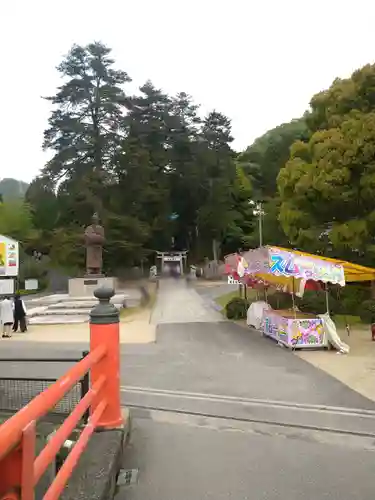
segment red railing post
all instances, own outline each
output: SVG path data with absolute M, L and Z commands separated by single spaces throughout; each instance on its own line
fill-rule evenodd
M 94 292 L 95 297 L 100 301 L 92 310 L 90 314 L 90 351 L 94 350 L 99 346 L 105 346 L 106 352 L 102 359 L 91 368 L 91 387 L 104 375 L 106 379 L 103 387 L 96 398 L 95 396 L 91 409 L 91 416 L 104 398 L 107 403 L 106 407 L 98 422 L 98 427 L 105 428 L 117 428 L 123 424 L 120 402 L 120 350 L 119 313 L 116 307 L 110 303 L 110 299 L 114 296 L 114 289 L 106 287 L 101 287 Z
M 22 475 L 22 465 L 23 465 L 21 444 L 20 444 L 15 448 L 4 458 L 0 462 L 0 499 L 2 500 L 15 499 L 20 498 Z

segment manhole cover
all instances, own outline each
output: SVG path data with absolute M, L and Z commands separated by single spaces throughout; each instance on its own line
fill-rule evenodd
M 128 486 L 134 484 L 136 484 L 138 480 L 139 469 L 127 469 L 129 470 L 122 469 L 119 474 L 117 482 L 118 487 L 124 486 Z

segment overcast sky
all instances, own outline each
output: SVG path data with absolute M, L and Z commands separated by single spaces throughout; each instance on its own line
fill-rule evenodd
M 9 177 L 30 181 L 44 165 L 47 157 L 41 150 L 42 136 L 49 114 L 49 106 L 40 96 L 54 94 L 59 81 L 55 68 L 74 43 L 85 44 L 98 39 L 111 47 L 118 66 L 128 72 L 137 88 L 148 79 L 169 93 L 184 91 L 192 95 L 204 112 L 215 108 L 232 118 L 236 149 L 241 150 L 270 128 L 299 116 L 305 111 L 313 94 L 329 86 L 336 76 L 347 77 L 355 69 L 375 60 L 374 4 L 369 0 L 359 0 L 345 4 L 342 0 L 316 0 L 312 3 L 293 0 L 76 0 L 53 1 L 49 0 L 15 0 L 2 3 L 0 11 L 0 39 L 2 50 L 0 134 L 1 142 L 0 178 Z

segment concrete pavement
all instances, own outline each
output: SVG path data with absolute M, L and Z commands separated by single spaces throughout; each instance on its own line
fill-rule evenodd
M 219 322 L 223 321 L 223 316 L 212 308 L 196 291 L 192 285 L 188 285 L 185 280 L 179 279 L 165 279 L 160 281 L 159 289 L 156 304 L 151 319 L 152 324 L 162 324 L 171 323 L 175 324 L 195 322 Z
M 369 325 L 356 325 L 351 328 L 351 334 L 349 338 L 345 328 L 339 329 L 339 334 L 342 340 L 350 346 L 350 353 L 346 355 L 337 354 L 336 351 L 319 351 L 309 352 L 300 350 L 297 355 L 317 368 L 340 380 L 348 386 L 371 400 L 375 401 L 375 343 L 371 339 L 371 334 Z
M 351 500 L 356 497 L 365 500 L 372 500 L 375 490 L 373 477 L 374 447 L 365 448 L 368 443 L 340 437 L 335 441 L 329 442 L 327 437 L 319 433 L 284 432 L 272 427 L 235 426 L 231 423 L 204 418 L 179 418 L 171 414 L 149 414 L 135 418 L 131 447 L 127 451 L 124 466 L 128 469 L 139 469 L 138 484 L 122 488 L 115 500 L 177 500 L 315 500 L 319 499 L 336 500 Z
M 122 359 L 124 385 L 181 391 L 185 391 L 241 397 L 287 401 L 299 403 L 374 409 L 375 404 L 315 367 L 294 355 L 291 351 L 277 346 L 272 340 L 261 337 L 259 333 L 227 321 L 215 323 L 201 323 L 167 324 L 158 325 L 156 343 L 151 345 L 128 345 Z

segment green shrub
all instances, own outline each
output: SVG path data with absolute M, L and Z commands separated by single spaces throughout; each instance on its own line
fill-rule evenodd
M 359 315 L 360 317 L 362 322 L 366 323 L 370 323 L 370 324 L 375 322 L 375 300 L 369 299 L 370 300 L 365 300 L 360 306 L 358 309 Z
M 283 292 L 278 291 L 273 294 L 268 295 L 268 302 L 271 307 L 276 310 L 279 309 L 283 310 L 284 309 L 288 309 L 292 308 L 293 304 L 293 300 L 291 294 Z
M 338 292 L 334 290 L 332 292 L 333 297 L 338 297 L 339 303 L 339 309 L 341 314 L 354 315 L 358 315 L 359 313 L 361 304 L 365 301 L 371 299 L 371 290 L 369 286 L 348 284 L 344 287 L 339 287 Z
M 296 298 L 296 303 L 300 311 L 313 314 L 323 314 L 327 312 L 326 295 L 326 291 L 311 291 L 307 290 L 302 298 Z M 329 311 L 331 315 L 336 315 L 339 311 L 339 302 L 331 295 L 329 295 Z
M 234 297 L 226 304 L 225 309 L 227 319 L 232 319 L 237 320 L 246 318 L 247 312 L 249 305 L 248 301 L 241 297 Z
M 28 290 L 20 289 L 16 292 L 23 296 L 31 295 L 36 294 L 40 292 L 40 290 Z

